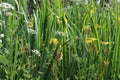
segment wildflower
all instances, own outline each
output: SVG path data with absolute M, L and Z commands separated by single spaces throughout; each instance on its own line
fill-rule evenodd
M 55 33 L 60 36 L 64 36 L 66 34 L 62 33 L 64 32 L 58 31 Z
M 50 40 L 50 44 L 58 45 L 56 44 L 58 44 L 58 40 L 55 38 L 51 38 Z
M 91 43 L 97 40 L 96 38 L 87 38 L 85 42 L 87 44 Z
M 4 37 L 4 34 L 0 34 L 0 37 Z
M 28 28 L 28 33 L 35 34 L 36 34 L 36 31 L 34 29 Z
M 76 1 L 76 5 L 79 5 L 78 1 L 77 3 Z
M 41 55 L 39 51 L 34 49 L 34 50 L 31 51 L 40 57 Z
M 56 57 L 57 61 L 61 61 L 63 58 L 63 56 L 62 51 L 60 51 L 58 52 Z
M 107 45 L 111 43 L 109 42 L 101 42 L 101 44 Z
M 3 11 L 14 10 L 14 8 L 11 4 L 7 3 L 0 3 L 0 7 L 2 10 Z

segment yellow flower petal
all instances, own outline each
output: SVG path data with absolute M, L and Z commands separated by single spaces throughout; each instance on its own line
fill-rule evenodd
M 101 42 L 101 44 L 107 45 L 111 43 L 109 42 Z
M 56 44 L 58 44 L 58 40 L 55 38 L 51 38 L 50 40 L 50 44 L 58 45 Z
M 87 43 L 91 43 L 97 40 L 96 38 L 87 38 L 85 42 Z

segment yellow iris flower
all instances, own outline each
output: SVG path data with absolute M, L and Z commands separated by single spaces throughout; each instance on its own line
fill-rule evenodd
M 58 45 L 56 44 L 58 44 L 58 40 L 55 38 L 51 38 L 50 40 L 50 44 Z
M 105 45 L 106 45 L 110 44 L 110 42 L 100 42 Z
M 88 44 L 93 42 L 97 40 L 96 38 L 87 38 L 85 42 L 86 43 Z

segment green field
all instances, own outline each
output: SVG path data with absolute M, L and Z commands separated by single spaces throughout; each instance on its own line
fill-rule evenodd
M 105 0 L 100 0 L 100 3 L 97 3 L 93 0 L 89 0 L 88 4 L 83 0 L 26 0 L 0 0 L 0 80 L 120 80 L 120 6 L 117 0 L 115 0 L 111 3 L 105 3 Z

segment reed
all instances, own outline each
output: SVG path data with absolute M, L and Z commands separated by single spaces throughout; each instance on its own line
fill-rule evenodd
M 100 0 L 100 5 L 92 0 L 88 3 L 85 3 L 85 1 L 74 1 L 54 0 L 34 0 L 30 3 L 31 0 L 2 0 L 0 3 L 0 79 L 20 80 L 24 79 L 37 80 L 120 80 L 120 45 L 119 47 L 120 39 L 120 20 L 118 0 L 115 0 L 114 6 L 106 3 L 104 7 L 104 3 L 103 5 L 104 0 Z

